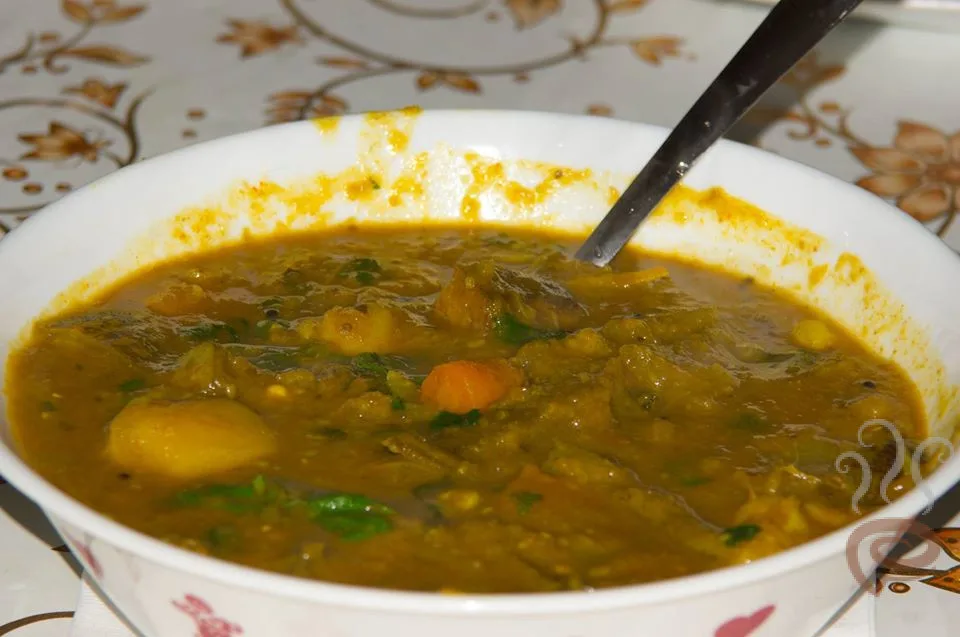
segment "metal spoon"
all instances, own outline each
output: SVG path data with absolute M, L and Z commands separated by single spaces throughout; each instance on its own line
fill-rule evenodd
M 665 141 L 576 253 L 578 259 L 602 266 L 608 264 L 630 239 L 639 225 L 687 172 L 697 159 L 734 125 L 764 93 L 860 4 L 862 0 L 780 0 L 743 46 L 675 127 Z

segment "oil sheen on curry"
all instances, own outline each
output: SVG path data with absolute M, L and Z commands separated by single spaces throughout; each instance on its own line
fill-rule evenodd
M 874 482 L 860 504 L 864 514 L 883 504 L 879 484 L 896 456 L 882 427 L 871 447 L 860 445 L 857 430 L 871 418 L 893 422 L 910 441 L 922 437 L 924 426 L 916 390 L 899 368 L 875 357 L 832 322 L 749 280 L 629 251 L 603 270 L 571 258 L 580 237 L 488 227 L 351 228 L 244 244 L 157 267 L 126 280 L 94 303 L 40 322 L 10 361 L 8 394 L 15 432 L 27 461 L 62 490 L 123 524 L 190 550 L 262 569 L 333 582 L 408 590 L 477 593 L 583 590 L 655 581 L 743 563 L 792 547 L 850 523 L 861 472 L 838 473 L 834 462 L 843 451 L 859 451 L 870 462 Z M 905 479 L 893 483 L 890 498 L 908 488 Z

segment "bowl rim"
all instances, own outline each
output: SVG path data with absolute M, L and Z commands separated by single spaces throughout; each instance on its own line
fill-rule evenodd
M 67 495 L 30 468 L 4 440 L 0 439 L 0 474 L 56 521 L 61 519 L 97 537 L 99 541 L 160 566 L 231 587 L 270 594 L 275 597 L 360 609 L 422 614 L 459 615 L 481 613 L 508 616 L 579 613 L 661 603 L 718 591 L 739 588 L 840 555 L 852 530 L 872 520 L 910 518 L 922 509 L 922 499 L 932 493 L 938 498 L 960 479 L 960 453 L 949 459 L 924 481 L 924 490 L 916 488 L 871 515 L 821 537 L 754 562 L 648 583 L 590 591 L 449 596 L 435 593 L 405 591 L 331 583 L 275 573 L 197 554 L 154 538 L 112 520 Z M 298 121 L 241 132 L 175 150 L 119 169 L 45 206 L 0 243 L 0 263 L 13 243 L 38 241 L 51 220 L 97 189 L 106 189 L 136 173 L 159 170 L 188 158 L 216 155 L 239 144 L 255 148 L 257 140 L 275 135 L 277 131 L 315 126 L 311 121 Z M 761 158 L 786 174 L 802 174 L 822 181 L 828 189 L 847 191 L 847 196 L 859 196 L 865 207 L 876 208 L 878 222 L 911 236 L 911 240 L 954 260 L 960 269 L 960 256 L 922 226 L 877 197 L 835 177 L 769 152 L 730 140 L 721 140 L 708 153 L 725 153 L 735 162 L 738 156 Z M 558 126 L 612 126 L 665 138 L 667 127 L 608 118 L 532 111 L 485 109 L 430 109 L 418 114 L 418 122 L 429 119 L 435 126 L 462 126 L 483 119 L 555 121 Z M 366 114 L 358 113 L 339 117 L 344 122 L 357 121 Z

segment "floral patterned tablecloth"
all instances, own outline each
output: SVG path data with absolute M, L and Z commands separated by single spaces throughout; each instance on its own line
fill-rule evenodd
M 671 126 L 764 16 L 766 8 L 733 0 L 3 0 L 0 4 L 0 233 L 6 233 L 40 207 L 114 169 L 193 143 L 273 123 L 318 116 L 418 104 L 428 108 L 510 108 L 587 113 Z M 843 26 L 788 75 L 738 127 L 733 136 L 824 170 L 887 198 L 960 249 L 960 224 L 953 224 L 960 205 L 960 85 L 955 82 L 960 36 L 851 21 Z M 0 478 L 0 635 L 65 636 L 78 591 L 75 564 L 37 510 Z M 888 589 L 902 593 L 911 586 L 898 581 Z

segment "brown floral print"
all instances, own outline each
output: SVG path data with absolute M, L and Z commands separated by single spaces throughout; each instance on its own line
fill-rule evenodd
M 268 23 L 261 21 L 229 20 L 228 24 L 232 31 L 216 37 L 218 42 L 236 44 L 241 47 L 241 57 L 246 58 L 281 48 L 286 43 L 302 43 L 297 26 L 276 27 Z
M 114 0 L 92 0 L 88 3 L 77 0 L 61 0 L 62 13 L 77 26 L 73 35 L 66 36 L 57 31 L 44 31 L 38 34 L 28 33 L 24 44 L 12 52 L 5 55 L 0 54 L 0 74 L 13 65 L 20 64 L 22 72 L 26 74 L 37 73 L 41 68 L 52 74 L 66 73 L 70 68 L 61 62 L 65 57 L 112 66 L 133 67 L 147 62 L 148 58 L 114 45 L 85 42 L 97 26 L 126 22 L 138 16 L 146 10 L 146 5 L 117 5 Z
M 856 147 L 850 149 L 854 156 L 874 173 L 857 180 L 858 185 L 882 197 L 895 198 L 899 207 L 912 216 L 922 221 L 931 221 L 956 212 L 960 207 L 960 132 L 948 135 L 926 124 L 901 120 L 892 145 L 888 147 Z
M 771 108 L 760 105 L 747 116 L 756 123 L 792 122 L 800 126 L 796 129 L 787 131 L 787 137 L 797 141 L 813 141 L 818 147 L 827 148 L 839 140 L 858 161 L 873 172 L 858 179 L 856 184 L 881 197 L 892 200 L 904 212 L 925 223 L 935 222 L 934 228 L 938 235 L 944 236 L 960 211 L 960 130 L 950 135 L 927 124 L 905 120 L 899 121 L 896 134 L 890 146 L 875 144 L 856 133 L 850 123 L 852 111 L 831 100 L 826 100 L 814 105 L 808 97 L 812 91 L 843 76 L 847 69 L 841 65 L 820 62 L 816 54 L 811 54 L 786 75 L 779 86 L 792 92 L 795 102 L 793 108 Z
M 684 41 L 678 37 L 666 36 L 660 36 L 631 41 L 630 45 L 635 55 L 642 60 L 655 66 L 660 66 L 664 58 L 671 57 L 675 58 L 681 56 L 681 47 Z
M 108 84 L 104 80 L 97 78 L 87 78 L 81 85 L 77 86 L 67 87 L 63 89 L 63 94 L 71 94 L 80 95 L 107 108 L 112 109 L 116 105 L 117 101 L 127 87 L 127 83 Z
M 325 94 L 317 99 L 311 91 L 291 90 L 274 93 L 268 97 L 269 105 L 267 111 L 268 123 L 273 124 L 293 121 L 306 117 L 323 117 L 341 115 L 349 108 L 346 101 L 332 94 Z
M 273 94 L 268 99 L 267 116 L 270 123 L 300 119 L 322 115 L 334 115 L 347 110 L 347 101 L 335 92 L 352 83 L 393 74 L 413 74 L 416 89 L 421 92 L 440 87 L 475 95 L 483 94 L 481 80 L 492 77 L 510 77 L 519 83 L 531 81 L 533 72 L 561 65 L 574 60 L 585 59 L 591 51 L 603 47 L 630 47 L 639 58 L 649 64 L 658 66 L 667 58 L 676 58 L 682 56 L 683 39 L 671 36 L 657 36 L 645 38 L 609 38 L 608 32 L 614 17 L 641 9 L 647 4 L 647 0 L 591 0 L 595 11 L 593 30 L 583 38 L 567 37 L 569 48 L 546 56 L 510 64 L 485 66 L 451 66 L 443 62 L 414 61 L 394 56 L 330 31 L 326 26 L 315 20 L 301 7 L 298 0 L 278 0 L 300 30 L 315 40 L 338 49 L 338 54 L 318 57 L 317 62 L 325 67 L 338 69 L 345 72 L 306 93 L 298 88 Z M 537 25 L 563 10 L 563 0 L 502 0 L 518 29 L 527 29 Z M 367 0 L 376 6 L 410 17 L 428 17 L 423 11 L 405 8 L 389 0 Z M 470 3 L 455 10 L 427 12 L 431 19 L 468 15 L 483 5 Z
M 513 16 L 517 29 L 527 29 L 536 26 L 562 9 L 561 0 L 505 0 L 504 4 Z
M 135 17 L 145 10 L 145 5 L 138 5 L 118 6 L 115 0 L 95 0 L 85 3 L 78 0 L 63 0 L 62 9 L 66 15 L 78 22 L 97 23 L 95 22 L 110 23 L 120 22 Z
M 6 208 L 0 208 L 0 237 L 11 225 L 4 225 L 4 219 L 19 220 L 54 200 L 58 196 L 75 189 L 76 185 L 70 177 L 60 171 L 68 171 L 85 162 L 96 163 L 102 158 L 118 169 L 128 165 L 140 158 L 140 135 L 138 129 L 138 119 L 141 107 L 152 91 L 148 90 L 126 99 L 124 109 L 117 108 L 128 87 L 128 82 L 109 83 L 101 78 L 87 78 L 77 84 L 68 85 L 60 90 L 68 97 L 17 97 L 0 101 L 0 112 L 10 109 L 51 109 L 69 115 L 73 121 L 86 121 L 82 124 L 67 125 L 57 118 L 49 121 L 47 133 L 22 131 L 13 138 L 30 147 L 14 160 L 0 156 L 0 181 L 17 185 L 21 193 L 34 200 Z M 33 169 L 28 162 L 41 162 L 49 165 Z M 36 197 L 47 192 L 47 197 Z M 74 162 L 62 161 L 68 159 L 78 160 Z M 52 170 L 60 174 L 48 174 Z
M 782 84 L 789 86 L 802 91 L 807 91 L 824 83 L 837 79 L 843 75 L 846 70 L 844 66 L 839 64 L 822 63 L 817 53 L 815 52 L 806 56 L 791 69 L 781 80 Z
M 831 145 L 830 137 L 837 137 L 853 145 L 866 145 L 865 141 L 860 139 L 850 130 L 847 121 L 850 114 L 834 102 L 823 102 L 817 108 L 808 101 L 808 95 L 823 85 L 837 80 L 845 74 L 846 69 L 843 65 L 823 62 L 816 51 L 807 55 L 788 72 L 770 94 L 746 115 L 745 121 L 760 126 L 765 126 L 778 122 L 789 122 L 799 124 L 799 128 L 792 127 L 786 132 L 789 138 L 796 141 L 812 141 L 823 148 Z M 770 102 L 778 102 L 773 107 Z
M 609 9 L 611 13 L 634 11 L 644 7 L 650 0 L 617 0 L 609 4 Z
M 614 112 L 613 108 L 609 105 L 600 103 L 589 104 L 586 110 L 587 114 L 600 117 L 608 117 L 613 116 Z
M 478 82 L 468 74 L 460 73 L 425 72 L 418 77 L 417 82 L 417 87 L 421 90 L 426 90 L 432 88 L 438 84 L 444 85 L 457 90 L 469 93 L 481 93 L 481 88 Z
M 54 161 L 74 157 L 78 157 L 90 162 L 96 162 L 102 149 L 109 145 L 110 141 L 90 141 L 81 133 L 57 121 L 51 121 L 47 135 L 40 133 L 19 135 L 19 139 L 23 142 L 34 146 L 33 150 L 22 155 L 20 159 L 27 160 Z
M 91 46 L 76 47 L 62 51 L 60 55 L 64 57 L 71 57 L 113 66 L 136 66 L 148 61 L 146 57 L 131 53 L 117 47 L 104 45 L 89 45 Z

